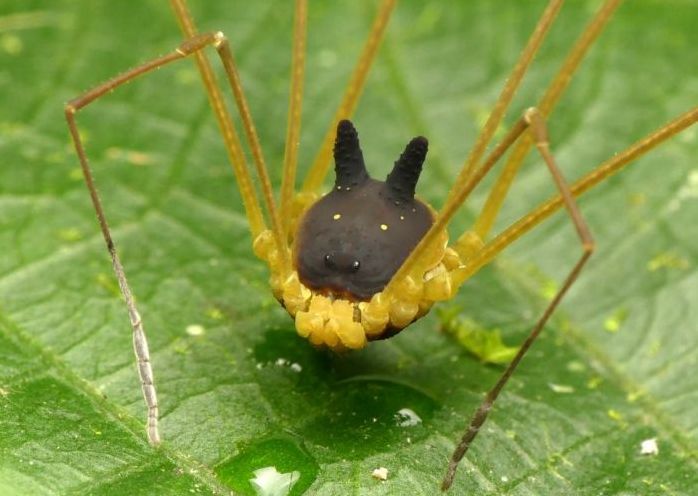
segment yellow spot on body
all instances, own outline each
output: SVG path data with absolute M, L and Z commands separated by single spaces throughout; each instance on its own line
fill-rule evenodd
M 341 214 L 337 213 L 333 215 L 333 219 L 335 220 L 339 220 L 341 218 Z
M 400 218 L 400 220 L 404 220 L 405 218 L 405 217 L 401 215 Z
M 380 227 L 381 230 L 386 231 L 388 228 L 389 227 L 385 224 L 381 224 Z

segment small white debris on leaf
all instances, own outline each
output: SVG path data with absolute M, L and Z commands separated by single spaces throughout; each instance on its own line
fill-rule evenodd
M 256 492 L 257 496 L 287 496 L 290 492 L 293 486 L 300 477 L 300 473 L 297 471 L 286 473 L 281 473 L 277 471 L 276 467 L 270 466 L 254 471 L 255 478 L 249 480 Z
M 658 446 L 656 438 L 649 438 L 641 442 L 640 455 L 656 455 L 659 453 Z
M 567 385 L 551 383 L 548 383 L 549 386 L 552 391 L 559 394 L 570 394 L 575 392 L 575 390 L 573 386 Z
M 378 480 L 384 481 L 387 480 L 388 476 L 388 469 L 384 467 L 380 467 L 375 469 L 372 471 L 372 477 Z
M 282 357 L 277 359 L 274 363 L 277 367 L 287 367 L 294 372 L 298 373 L 302 371 L 302 366 L 299 364 Z
M 201 325 L 196 324 L 192 324 L 187 326 L 185 330 L 188 335 L 191 336 L 200 336 L 204 334 L 205 332 L 205 328 Z
M 410 427 L 415 426 L 421 423 L 422 419 L 412 410 L 408 408 L 401 408 L 395 416 L 398 426 L 403 427 Z

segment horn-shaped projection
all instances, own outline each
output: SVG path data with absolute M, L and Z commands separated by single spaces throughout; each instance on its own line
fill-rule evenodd
M 394 200 L 402 202 L 408 202 L 414 199 L 416 185 L 419 178 L 428 148 L 428 140 L 420 136 L 412 139 L 408 144 L 386 179 L 386 184 Z
M 358 134 L 352 123 L 348 120 L 342 120 L 338 123 L 337 132 L 334 148 L 335 170 L 336 175 L 335 186 L 339 189 L 350 188 L 359 185 L 369 178 L 364 161 L 358 138 Z

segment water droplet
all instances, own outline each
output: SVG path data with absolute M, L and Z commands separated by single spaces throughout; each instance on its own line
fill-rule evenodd
M 310 418 L 299 432 L 307 441 L 327 448 L 327 455 L 335 459 L 360 459 L 390 450 L 395 447 L 404 446 L 407 442 L 408 433 L 412 443 L 417 442 L 429 433 L 423 425 L 432 418 L 439 404 L 423 391 L 400 382 L 374 377 L 357 377 L 334 384 L 330 395 L 322 405 L 318 404 L 320 414 Z M 319 400 L 317 387 L 313 392 L 315 400 Z
M 400 427 L 410 427 L 421 424 L 422 420 L 412 409 L 408 408 L 401 408 L 395 416 L 397 423 Z
M 223 461 L 213 468 L 220 481 L 237 493 L 244 494 L 256 494 L 260 496 L 294 496 L 303 494 L 312 485 L 316 478 L 320 467 L 315 460 L 295 438 L 285 436 L 270 438 L 243 446 L 240 453 Z
M 276 467 L 271 466 L 259 469 L 254 472 L 255 476 L 250 482 L 259 496 L 285 496 L 289 494 L 292 488 L 298 480 L 300 476 L 300 472 L 296 471 L 285 473 L 281 473 L 277 471 Z

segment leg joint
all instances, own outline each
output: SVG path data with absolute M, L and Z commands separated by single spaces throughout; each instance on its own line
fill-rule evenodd
M 524 111 L 523 116 L 524 119 L 527 124 L 531 125 L 534 121 L 542 119 L 540 111 L 535 107 L 529 107 Z
M 217 31 L 214 35 L 214 46 L 217 50 L 221 45 L 228 43 L 228 39 L 226 35 L 221 31 Z
M 541 112 L 535 107 L 529 107 L 524 113 L 523 118 L 529 127 L 530 132 L 533 136 L 536 145 L 539 149 L 544 148 L 549 148 L 549 142 L 546 123 L 545 125 L 545 119 Z
M 582 248 L 585 254 L 591 254 L 595 251 L 596 247 L 596 242 L 592 239 L 587 239 L 589 240 L 585 240 L 582 244 Z

